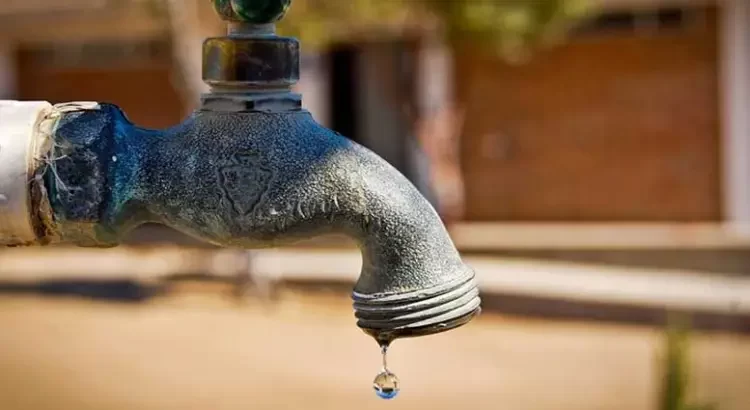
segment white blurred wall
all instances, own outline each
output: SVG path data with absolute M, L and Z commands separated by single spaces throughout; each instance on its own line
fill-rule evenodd
M 325 54 L 313 53 L 306 53 L 301 56 L 300 67 L 300 79 L 298 83 L 295 87 L 295 92 L 303 94 L 303 107 L 308 110 L 319 123 L 325 126 L 330 126 L 330 80 L 328 60 Z

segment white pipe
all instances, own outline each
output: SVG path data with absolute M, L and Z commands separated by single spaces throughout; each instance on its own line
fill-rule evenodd
M 39 138 L 39 128 L 42 120 L 52 107 L 48 102 L 0 101 L 0 245 L 20 245 L 35 241 L 36 237 L 31 218 L 31 206 L 28 186 L 32 173 L 34 160 L 33 155 L 35 145 Z

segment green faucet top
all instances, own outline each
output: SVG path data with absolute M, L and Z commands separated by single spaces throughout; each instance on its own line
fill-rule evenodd
M 230 21 L 257 24 L 266 24 L 273 23 L 283 18 L 290 5 L 292 0 L 210 0 L 218 14 L 225 20 Z

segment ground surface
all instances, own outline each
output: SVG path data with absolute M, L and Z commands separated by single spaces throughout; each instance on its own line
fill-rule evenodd
M 242 307 L 215 292 L 188 292 L 140 305 L 131 305 L 19 296 L 0 296 L 0 410 L 99 410 L 348 409 L 442 409 L 637 410 L 655 409 L 659 372 L 656 364 L 662 336 L 654 329 L 608 325 L 525 320 L 487 315 L 460 329 L 437 336 L 396 342 L 389 359 L 403 386 L 402 395 L 389 403 L 376 398 L 369 384 L 379 369 L 378 347 L 355 327 L 349 302 L 344 295 L 304 295 L 284 293 L 280 302 L 272 305 L 251 301 Z M 698 396 L 720 402 L 719 410 L 747 410 L 750 406 L 750 337 L 714 334 L 697 336 L 693 342 L 693 362 Z

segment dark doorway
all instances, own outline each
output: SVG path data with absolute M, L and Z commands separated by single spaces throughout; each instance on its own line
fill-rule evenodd
M 358 50 L 355 46 L 342 44 L 333 48 L 330 53 L 331 68 L 330 73 L 331 78 L 329 82 L 331 88 L 330 92 L 331 100 L 331 128 L 343 135 L 357 142 L 361 143 L 358 133 L 358 105 L 359 101 L 357 81 L 358 67 Z

